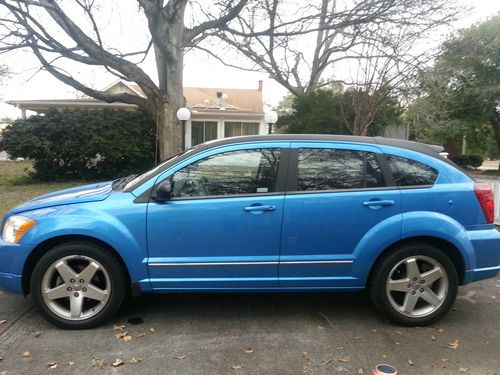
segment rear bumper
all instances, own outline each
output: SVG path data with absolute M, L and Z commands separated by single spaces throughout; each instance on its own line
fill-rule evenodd
M 28 255 L 35 245 L 14 244 L 8 243 L 0 239 L 0 288 L 17 293 L 22 293 L 22 274 L 25 262 Z
M 500 232 L 495 229 L 490 229 L 486 230 L 467 231 L 474 251 L 475 262 L 471 262 L 474 266 L 466 270 L 464 277 L 463 284 L 490 278 L 494 277 L 500 272 Z

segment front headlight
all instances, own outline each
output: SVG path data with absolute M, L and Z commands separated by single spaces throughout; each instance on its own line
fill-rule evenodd
M 24 234 L 31 228 L 36 225 L 36 221 L 27 217 L 20 215 L 15 215 L 8 218 L 4 226 L 3 231 L 3 240 L 7 242 L 14 243 L 18 243 Z

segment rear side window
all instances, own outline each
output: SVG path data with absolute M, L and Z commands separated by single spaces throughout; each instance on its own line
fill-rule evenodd
M 385 185 L 381 168 L 374 153 L 354 150 L 300 148 L 298 156 L 298 170 L 297 191 L 312 191 L 331 190 L 354 189 L 377 187 L 382 187 Z
M 392 155 L 386 155 L 388 163 L 392 172 L 395 184 L 398 186 L 412 186 L 433 185 L 438 175 L 437 171 L 433 168 L 419 162 L 409 159 Z

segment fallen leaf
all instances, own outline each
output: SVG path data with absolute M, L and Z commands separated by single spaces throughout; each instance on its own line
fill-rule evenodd
M 309 354 L 307 353 L 309 352 L 301 352 L 301 356 L 304 358 L 307 358 Z
M 1 325 L 7 322 L 7 320 L 0 320 L 0 325 Z
M 123 330 L 127 327 L 124 325 L 114 325 L 113 328 L 113 330 Z
M 396 341 L 395 344 L 397 345 L 401 345 L 399 344 L 401 343 Z
M 359 368 L 357 372 L 359 374 L 364 374 L 364 372 L 363 368 Z
M 415 365 L 414 364 L 414 362 L 410 359 L 408 359 L 408 364 L 411 366 Z
M 437 330 L 438 333 L 443 333 L 444 331 L 444 329 L 440 327 L 436 326 L 433 327 Z
M 245 366 L 241 365 L 233 365 L 230 367 L 234 370 L 238 370 L 243 368 Z
M 141 358 L 140 358 L 133 358 L 129 360 L 129 363 L 132 364 L 137 364 L 143 361 L 142 360 Z
M 331 363 L 332 361 L 333 363 L 333 359 L 329 359 L 327 360 L 321 360 L 321 362 L 323 365 L 327 365 Z
M 3 357 L 0 357 L 0 361 L 4 360 L 3 359 Z
M 39 337 L 41 333 L 42 332 L 38 331 L 34 333 L 34 337 Z
M 347 363 L 351 361 L 351 357 L 347 356 L 346 357 L 342 357 L 338 360 L 343 363 Z
M 384 354 L 383 353 L 382 358 L 386 359 L 387 357 L 388 356 Z
M 394 332 L 399 335 L 403 335 L 403 332 L 396 330 Z
M 115 335 L 115 338 L 119 339 L 123 339 L 126 335 L 127 337 L 127 332 L 122 332 L 124 333 L 119 333 Z
M 185 356 L 187 355 L 179 355 L 181 356 L 176 356 L 175 359 L 178 360 L 183 360 L 189 357 Z
M 105 364 L 104 360 L 100 360 L 98 364 L 98 368 L 100 369 L 104 369 L 105 368 Z
M 0 375 L 8 375 L 8 372 L 6 371 L 0 371 Z
M 150 327 L 149 330 L 152 334 L 153 333 L 155 332 L 155 328 L 154 327 Z
M 51 369 L 53 369 L 57 368 L 57 363 L 55 362 L 50 362 L 46 365 Z
M 26 358 L 29 357 L 30 357 L 31 353 L 28 351 L 25 352 L 21 355 Z
M 142 333 L 139 333 L 136 337 L 136 339 L 144 337 L 146 335 L 143 331 Z
M 462 373 L 466 373 L 468 369 L 469 368 L 461 368 L 463 367 L 459 368 L 459 371 Z
M 244 353 L 249 354 L 253 353 L 254 352 L 253 348 L 249 347 L 248 347 L 244 349 Z
M 124 364 L 125 362 L 118 358 L 112 363 L 113 368 L 114 367 L 118 367 Z
M 447 348 L 452 350 L 456 350 L 459 346 L 459 340 L 457 339 L 452 342 L 448 343 Z
M 431 337 L 432 341 L 436 341 L 436 338 L 433 334 Z
M 132 341 L 133 338 L 131 337 L 133 336 L 127 335 L 123 337 L 123 341 L 126 342 Z
M 74 362 L 73 361 L 69 361 L 68 363 L 67 361 L 67 366 L 71 366 L 70 367 L 74 365 Z

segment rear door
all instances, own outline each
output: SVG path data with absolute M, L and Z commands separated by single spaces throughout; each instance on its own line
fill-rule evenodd
M 382 168 L 385 162 L 380 150 L 375 146 L 324 142 L 292 142 L 291 146 L 288 190 L 285 200 L 279 274 L 281 287 L 299 288 L 316 287 L 362 287 L 361 283 L 353 276 L 356 265 L 356 248 L 360 241 L 379 223 L 401 212 L 401 193 L 396 187 L 387 187 L 387 181 L 391 179 L 386 168 Z

